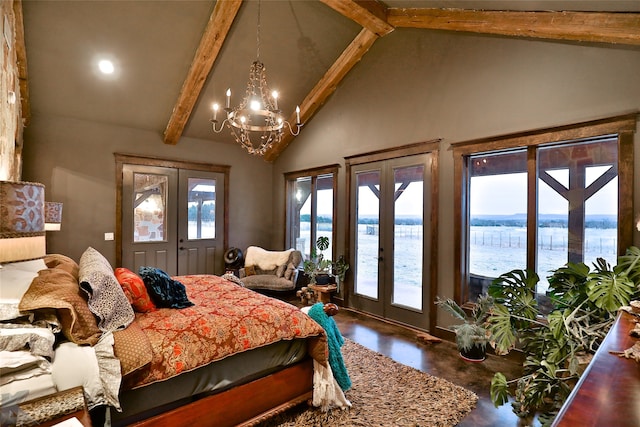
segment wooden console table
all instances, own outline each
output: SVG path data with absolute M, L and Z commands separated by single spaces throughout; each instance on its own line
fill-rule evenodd
M 629 426 L 640 427 L 640 412 L 638 408 L 638 396 L 640 396 L 640 363 L 609 352 L 612 351 L 623 351 L 633 346 L 637 339 L 628 335 L 638 318 L 623 311 L 618 317 L 572 392 L 554 420 L 553 427 L 567 427 L 610 426 L 622 427 Z

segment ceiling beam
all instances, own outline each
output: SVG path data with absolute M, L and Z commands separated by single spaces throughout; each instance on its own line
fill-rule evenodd
M 587 42 L 640 45 L 640 13 L 589 12 L 505 11 L 481 11 L 457 9 L 433 9 L 392 8 L 388 9 L 388 22 L 396 28 L 402 27 L 470 32 L 511 36 Z
M 174 145 L 178 142 L 188 121 L 206 80 L 221 49 L 225 39 L 241 5 L 243 0 L 218 0 L 210 17 L 181 90 L 179 97 L 175 105 L 164 133 L 164 143 Z
M 300 118 L 302 123 L 306 123 L 317 111 L 326 100 L 336 89 L 339 83 L 345 76 L 361 59 L 378 38 L 378 36 L 364 27 L 316 85 L 305 98 L 300 106 Z M 290 133 L 285 132 L 284 136 L 280 142 L 272 146 L 265 154 L 264 158 L 268 161 L 272 161 L 276 159 L 294 138 Z M 295 117 L 292 115 L 289 120 L 290 123 L 295 123 Z
M 320 1 L 346 17 L 352 20 L 380 37 L 387 35 L 394 30 L 394 27 L 387 22 L 387 6 L 376 0 L 320 0 Z
M 13 3 L 13 8 L 15 20 L 15 44 L 17 64 L 17 68 L 20 91 L 21 110 L 21 114 L 25 127 L 29 124 L 31 116 L 30 107 L 30 100 L 28 83 L 27 62 L 27 58 L 25 42 L 24 23 L 23 17 L 22 0 L 15 0 Z

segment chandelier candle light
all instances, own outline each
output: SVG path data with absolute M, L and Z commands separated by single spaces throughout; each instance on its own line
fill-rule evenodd
M 226 106 L 224 110 L 226 117 L 217 129 L 218 122 L 217 117 L 220 107 L 217 103 L 213 103 L 213 114 L 211 119 L 212 129 L 215 133 L 221 132 L 225 125 L 229 128 L 236 141 L 251 154 L 262 156 L 276 143 L 281 141 L 286 127 L 293 136 L 297 136 L 303 124 L 300 121 L 300 107 L 296 106 L 296 122 L 294 127 L 282 117 L 282 112 L 278 108 L 278 92 L 269 90 L 266 79 L 266 68 L 259 58 L 260 38 L 260 1 L 258 7 L 257 46 L 257 59 L 252 63 L 245 95 L 242 101 L 237 107 L 231 108 L 231 88 L 226 90 Z

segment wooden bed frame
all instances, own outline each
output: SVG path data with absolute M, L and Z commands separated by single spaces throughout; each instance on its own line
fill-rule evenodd
M 217 427 L 236 426 L 252 426 L 288 409 L 312 398 L 313 382 L 313 362 L 310 357 L 301 362 L 269 375 L 239 386 L 205 397 L 159 415 L 131 424 L 136 427 L 213 426 Z

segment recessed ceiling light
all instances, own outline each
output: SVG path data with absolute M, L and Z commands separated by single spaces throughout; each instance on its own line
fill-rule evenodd
M 115 69 L 113 63 L 109 60 L 100 60 L 98 64 L 100 71 L 104 74 L 113 74 Z

